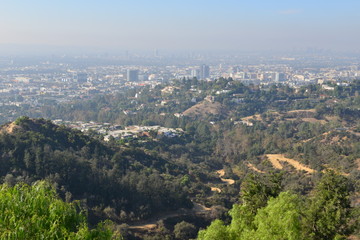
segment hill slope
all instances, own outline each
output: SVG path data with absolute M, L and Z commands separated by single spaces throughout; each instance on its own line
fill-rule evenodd
M 36 180 L 46 179 L 54 183 L 58 188 L 60 195 L 67 200 L 76 199 L 83 199 L 95 221 L 104 218 L 109 218 L 120 221 L 134 220 L 149 217 L 155 212 L 177 209 L 181 207 L 191 207 L 191 203 L 177 180 L 177 175 L 182 172 L 174 165 L 158 157 L 152 156 L 138 149 L 118 148 L 108 146 L 78 131 L 55 125 L 43 119 L 31 119 L 23 117 L 14 122 L 2 126 L 0 132 L 0 162 L 1 166 L 0 173 L 0 178 L 11 185 L 17 182 L 24 182 L 31 183 Z M 167 179 L 161 174 L 168 172 Z
M 202 119 L 206 119 L 208 117 L 225 114 L 226 113 L 225 108 L 223 105 L 218 102 L 211 102 L 205 100 L 191 107 L 183 112 L 183 116 L 193 117 Z

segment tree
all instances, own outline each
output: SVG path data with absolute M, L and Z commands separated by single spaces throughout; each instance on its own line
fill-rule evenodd
M 230 239 L 253 240 L 257 239 L 268 240 L 299 240 L 303 239 L 302 214 L 301 201 L 297 195 L 286 192 L 282 192 L 278 197 L 270 199 L 265 207 L 258 210 L 255 218 L 252 214 L 247 205 L 241 205 L 235 204 L 229 213 L 233 217 L 229 226 L 225 226 L 222 221 L 216 220 L 205 230 L 199 231 L 198 239 L 204 240 L 211 239 Z
M 346 177 L 337 174 L 332 170 L 325 173 L 316 187 L 310 200 L 309 208 L 306 215 L 306 228 L 308 231 L 308 239 L 320 240 L 321 239 L 334 239 L 343 236 L 349 235 L 352 231 L 352 227 L 350 224 L 351 207 L 349 197 L 349 190 Z
M 244 239 L 248 238 L 246 236 L 252 235 L 251 233 L 255 230 L 254 219 L 255 216 L 248 205 L 243 205 L 235 204 L 231 210 L 230 209 L 229 214 L 232 218 L 231 224 L 227 227 L 227 230 L 230 237 L 231 235 L 231 239 Z
M 248 209 L 254 216 L 259 208 L 266 206 L 267 202 L 270 197 L 276 197 L 280 193 L 282 176 L 281 174 L 273 174 L 267 177 L 267 179 L 261 180 L 256 175 L 250 174 L 241 185 L 241 199 L 244 205 L 246 205 Z
M 215 240 L 213 239 L 220 240 L 226 240 L 230 239 L 230 237 L 227 231 L 226 227 L 223 222 L 223 221 L 216 219 L 218 220 L 213 221 L 209 227 L 205 230 L 203 230 L 199 231 L 198 235 L 198 239 L 201 240 Z
M 256 226 L 255 239 L 260 239 L 265 240 L 270 239 L 285 240 L 298 240 L 303 239 L 302 237 L 301 212 L 300 201 L 297 195 L 287 192 L 283 192 L 276 198 L 271 198 L 268 203 L 266 207 L 259 210 L 254 222 Z
M 11 188 L 6 184 L 0 186 L 0 207 L 1 211 L 0 218 L 0 238 L 3 239 L 110 239 L 114 238 L 120 239 L 120 236 L 114 236 L 108 225 L 104 223 L 99 224 L 96 229 L 89 230 L 84 212 L 79 212 L 79 207 L 77 203 L 66 203 L 57 197 L 55 190 L 46 181 L 40 181 L 31 186 L 24 184 L 18 184 Z
M 174 234 L 177 239 L 188 239 L 196 237 L 197 230 L 195 226 L 193 224 L 183 221 L 179 223 L 177 223 L 174 227 Z

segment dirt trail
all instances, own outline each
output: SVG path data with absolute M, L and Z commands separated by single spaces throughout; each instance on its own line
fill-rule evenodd
M 275 168 L 279 169 L 283 169 L 283 164 L 282 166 L 281 162 L 286 162 L 294 167 L 296 170 L 301 171 L 305 171 L 308 173 L 312 173 L 317 172 L 317 171 L 295 160 L 284 157 L 284 155 L 282 154 L 269 154 L 265 155 L 267 156 L 269 160 Z M 332 168 L 324 165 L 325 169 L 321 172 L 325 172 L 327 170 L 333 170 L 339 174 L 343 175 L 344 176 L 349 176 L 349 174 L 335 168 Z M 360 161 L 359 159 L 359 163 L 360 165 Z M 360 166 L 359 164 L 359 168 L 360 170 Z
M 211 191 L 214 192 L 216 192 L 221 193 L 221 189 L 216 187 L 211 187 Z
M 212 210 L 212 208 L 208 208 L 200 204 L 193 202 L 194 207 L 190 210 L 180 209 L 178 211 L 172 212 L 155 217 L 147 220 L 134 223 L 129 226 L 129 229 L 144 231 L 145 230 L 152 230 L 156 228 L 157 227 L 157 223 L 159 220 L 163 220 L 168 218 L 182 216 L 192 214 L 202 214 L 208 212 Z M 225 171 L 226 170 L 222 169 L 217 171 L 217 173 L 219 176 L 222 182 L 226 183 L 230 185 L 235 183 L 235 180 L 231 179 L 227 179 L 221 178 L 225 175 Z M 220 188 L 216 187 L 211 187 L 211 191 L 215 191 L 220 193 L 222 191 Z
M 261 114 L 254 114 L 256 115 L 252 115 L 247 117 L 242 118 L 241 120 L 245 121 L 249 121 L 249 120 L 253 119 L 257 121 L 261 121 L 262 119 L 260 115 Z
M 158 226 L 157 225 L 156 223 L 148 223 L 150 224 L 138 225 L 131 226 L 127 227 L 130 229 L 139 230 L 149 230 L 154 229 Z
M 296 169 L 300 171 L 305 171 L 309 173 L 313 173 L 316 172 L 315 170 L 310 168 L 295 160 L 284 157 L 284 155 L 282 154 L 267 154 L 266 156 L 276 169 L 283 169 L 283 167 L 281 163 L 279 162 L 286 162 L 291 165 Z
M 222 178 L 225 174 L 225 170 L 223 169 L 219 170 L 216 172 L 218 173 L 221 180 L 221 181 L 226 183 L 230 185 L 234 184 L 235 182 L 235 180 L 231 179 L 226 179 Z
M 219 170 L 216 172 L 218 173 L 220 178 L 224 176 L 225 174 L 225 170 L 223 169 Z
M 304 143 L 308 142 L 320 136 L 326 136 L 328 135 L 332 132 L 334 131 L 329 131 L 327 132 L 326 132 L 318 136 L 313 137 L 302 141 Z M 356 132 L 352 130 L 345 130 L 348 132 L 359 137 L 360 137 L 360 133 L 358 132 Z
M 261 173 L 266 173 L 264 171 L 260 170 L 253 165 L 254 164 L 249 163 L 245 164 L 251 169 L 256 172 Z
M 152 230 L 156 228 L 157 226 L 157 222 L 161 220 L 163 220 L 174 217 L 183 216 L 191 214 L 201 214 L 206 213 L 212 210 L 212 208 L 208 208 L 200 204 L 193 202 L 194 207 L 190 210 L 180 209 L 174 212 L 171 212 L 157 216 L 147 220 L 141 221 L 132 224 L 127 228 L 134 230 L 141 230 L 139 231 L 146 230 Z
M 315 113 L 316 111 L 316 109 L 300 109 L 298 110 L 293 110 L 286 112 L 289 113 L 308 113 L 306 112 Z
M 325 120 L 321 120 L 314 118 L 302 118 L 301 120 L 305 122 L 316 123 L 325 124 L 328 122 Z
M 207 207 L 202 205 L 198 203 L 193 202 L 194 206 L 192 210 L 193 211 L 196 213 L 202 213 L 207 212 L 212 210 L 212 208 L 207 208 Z
M 329 132 L 326 132 L 318 136 L 313 137 L 302 141 L 304 143 L 308 142 L 320 136 L 327 136 L 330 132 L 331 134 L 331 131 L 327 131 Z

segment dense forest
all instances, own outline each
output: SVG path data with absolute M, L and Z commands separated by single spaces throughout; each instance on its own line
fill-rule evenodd
M 183 170 L 159 157 L 150 155 L 139 149 L 125 148 L 118 148 L 105 145 L 97 140 L 85 135 L 80 132 L 55 125 L 48 121 L 41 119 L 31 119 L 23 117 L 8 125 L 4 125 L 0 136 L 1 156 L 1 175 L 6 183 L 11 186 L 18 182 L 32 183 L 38 180 L 45 179 L 54 184 L 61 190 L 61 194 L 69 201 L 75 199 L 83 200 L 86 205 L 92 209 L 92 213 L 99 217 L 126 209 L 120 213 L 123 220 L 134 220 L 144 218 L 152 214 L 159 209 L 166 211 L 182 207 L 189 208 L 192 204 L 180 185 L 181 179 L 176 178 Z M 105 210 L 100 206 L 106 206 Z
M 222 78 L 211 82 L 188 79 L 155 86 L 144 86 L 130 89 L 118 95 L 96 96 L 90 100 L 44 106 L 41 112 L 29 110 L 23 112 L 30 117 L 20 117 L 16 121 L 4 124 L 0 131 L 0 178 L 9 188 L 23 183 L 31 185 L 42 179 L 51 185 L 61 199 L 67 203 L 77 201 L 87 214 L 89 229 L 94 229 L 105 220 L 112 220 L 112 231 L 118 231 L 126 239 L 245 239 L 343 239 L 351 235 L 356 239 L 359 213 L 360 171 L 360 80 L 344 84 L 327 83 L 333 90 L 317 85 L 311 85 L 295 88 L 284 85 L 256 86 Z M 136 138 L 103 140 L 103 135 L 92 131 L 84 132 L 53 124 L 49 119 L 61 118 L 70 121 L 86 121 L 105 122 L 123 127 L 133 125 L 152 126 L 156 125 L 184 129 L 183 135 L 168 139 L 154 131 Z

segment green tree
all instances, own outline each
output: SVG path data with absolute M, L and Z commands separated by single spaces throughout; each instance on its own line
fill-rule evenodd
M 302 214 L 301 201 L 297 195 L 286 192 L 282 192 L 278 197 L 270 199 L 265 207 L 258 210 L 256 216 L 254 217 L 247 205 L 241 205 L 235 204 L 229 213 L 232 218 L 230 225 L 225 226 L 221 220 L 216 220 L 205 230 L 199 231 L 198 239 L 204 240 L 217 239 L 224 239 L 233 240 L 237 239 L 246 240 L 299 240 L 303 239 Z
M 209 227 L 205 230 L 203 230 L 199 231 L 198 235 L 198 239 L 201 240 L 226 240 L 230 239 L 230 237 L 227 231 L 226 227 L 223 222 L 223 221 L 216 219 L 218 220 L 213 221 Z
M 259 208 L 266 206 L 267 202 L 270 197 L 276 197 L 280 193 L 282 176 L 281 174 L 273 174 L 268 176 L 264 179 L 260 179 L 257 175 L 251 174 L 244 181 L 241 186 L 241 199 L 243 203 L 247 208 L 254 216 Z
M 276 198 L 271 198 L 268 202 L 267 206 L 259 210 L 254 222 L 256 226 L 256 230 L 254 234 L 256 240 L 257 239 L 270 240 L 274 239 L 279 240 L 298 240 L 302 239 L 301 210 L 300 200 L 297 195 L 287 192 L 283 192 Z
M 74 203 L 66 203 L 57 197 L 55 190 L 47 182 L 41 181 L 31 186 L 24 184 L 18 184 L 11 188 L 5 184 L 0 186 L 0 239 L 79 239 L 102 239 L 121 238 L 114 236 L 108 225 L 104 223 L 99 224 L 96 229 L 89 229 L 87 225 L 86 217 L 83 212 L 79 212 L 78 204 Z
M 352 232 L 352 228 L 350 224 L 351 212 L 348 183 L 346 177 L 337 174 L 333 171 L 327 171 L 324 175 L 315 189 L 312 196 L 307 213 L 306 224 L 308 232 L 308 239 L 320 240 L 321 239 L 332 239 L 341 238 L 339 237 L 348 235 Z
M 231 210 L 230 209 L 229 213 L 232 218 L 231 224 L 227 227 L 228 234 L 232 237 L 229 239 L 246 239 L 247 237 L 252 235 L 251 233 L 255 230 L 254 219 L 255 216 L 252 212 L 250 207 L 246 205 L 243 205 L 235 204 Z

